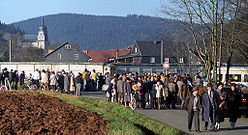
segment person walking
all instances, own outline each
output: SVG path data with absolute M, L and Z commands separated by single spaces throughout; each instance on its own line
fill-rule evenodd
M 184 106 L 185 104 L 186 109 L 188 112 L 188 130 L 191 131 L 193 119 L 194 119 L 195 130 L 196 132 L 200 132 L 200 124 L 199 115 L 201 106 L 200 97 L 198 93 L 199 89 L 196 87 L 194 87 L 193 90 L 192 94 L 188 96 L 187 97 L 185 101 L 185 102 Z
M 207 91 L 205 91 L 202 95 L 202 111 L 203 115 L 202 113 L 203 120 L 205 123 L 204 129 L 207 130 L 208 124 L 210 120 L 211 124 L 210 128 L 212 131 L 215 130 L 216 118 L 216 113 L 218 110 L 220 102 L 218 93 L 212 89 L 212 84 L 207 84 Z
M 216 116 L 216 122 L 215 129 L 219 130 L 220 128 L 220 123 L 223 122 L 224 122 L 224 116 L 223 112 L 224 114 L 223 110 L 224 106 L 226 103 L 226 93 L 222 90 L 223 88 L 223 83 L 218 83 L 217 86 L 216 92 L 217 92 L 220 98 L 220 102 L 218 111 L 215 113 L 217 113 Z
M 229 116 L 230 128 L 228 129 L 232 130 L 235 129 L 235 125 L 237 121 L 239 110 L 239 108 L 241 100 L 241 96 L 239 92 L 236 88 L 236 85 L 233 83 L 230 84 L 231 91 L 228 91 L 227 94 L 227 104 Z

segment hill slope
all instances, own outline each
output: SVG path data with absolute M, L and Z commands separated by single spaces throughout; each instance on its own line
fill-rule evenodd
M 148 40 L 161 39 L 172 40 L 169 38 L 171 34 L 175 34 L 175 28 L 180 27 L 180 23 L 172 20 L 162 20 L 161 18 L 145 16 L 129 15 L 126 17 L 102 16 L 98 16 L 78 14 L 56 14 L 52 15 L 44 16 L 45 22 L 46 27 L 47 25 L 49 40 L 52 41 L 57 41 L 61 43 L 67 41 L 78 44 L 81 49 L 105 49 L 120 48 L 124 48 L 133 43 L 134 40 Z M 32 34 L 37 34 L 38 28 L 40 24 L 41 17 L 39 17 L 17 22 L 12 24 L 17 28 L 18 27 L 27 33 Z M 160 33 L 167 35 L 162 38 Z

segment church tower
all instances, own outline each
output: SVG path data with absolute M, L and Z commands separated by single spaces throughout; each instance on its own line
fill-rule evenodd
M 39 27 L 38 36 L 38 42 L 37 40 L 38 44 L 38 48 L 45 49 L 47 49 L 48 44 L 49 44 L 48 40 L 47 29 L 45 25 L 44 24 L 44 18 L 42 18 L 41 21 L 41 26 Z

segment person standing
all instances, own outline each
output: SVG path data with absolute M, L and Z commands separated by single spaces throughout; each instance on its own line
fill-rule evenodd
M 118 98 L 117 102 L 122 104 L 123 100 L 123 82 L 122 77 L 119 77 L 119 80 L 117 82 L 117 98 Z
M 208 126 L 209 120 L 211 123 L 210 129 L 212 130 L 215 130 L 216 118 L 216 112 L 218 111 L 219 105 L 220 102 L 218 93 L 215 91 L 213 91 L 212 86 L 213 85 L 209 84 L 207 86 L 207 91 L 205 91 L 202 95 L 202 111 L 203 121 L 205 122 L 205 126 L 204 127 L 206 131 Z
M 191 131 L 193 119 L 194 119 L 195 129 L 196 132 L 200 132 L 200 126 L 199 115 L 201 106 L 200 97 L 198 93 L 199 89 L 196 87 L 194 87 L 193 90 L 192 94 L 188 96 L 187 97 L 185 101 L 186 110 L 188 111 L 188 130 Z
M 128 103 L 128 107 L 130 107 L 131 96 L 132 92 L 131 80 L 128 76 L 126 79 L 126 82 L 124 82 L 123 86 L 124 100 L 124 104 L 126 108 Z
M 180 82 L 181 82 L 183 83 L 179 86 L 179 90 L 178 95 L 181 101 L 181 109 L 183 109 L 183 105 L 184 105 L 186 97 L 189 97 L 187 96 L 192 94 L 191 93 L 188 85 L 187 84 L 186 79 L 185 81 L 182 77 L 180 80 Z
M 77 84 L 76 87 L 76 95 L 79 96 L 80 96 L 81 89 L 83 80 L 82 81 L 81 73 L 78 73 L 78 75 L 75 80 L 76 84 Z
M 18 80 L 19 82 L 18 75 L 18 71 L 16 69 L 13 73 L 13 87 L 16 91 L 18 87 Z
M 241 96 L 239 92 L 236 88 L 236 85 L 233 83 L 230 84 L 231 90 L 227 92 L 227 104 L 229 115 L 230 128 L 228 129 L 232 130 L 235 129 L 235 125 L 237 121 L 239 110 L 239 108 L 241 100 Z
M 176 90 L 176 86 L 173 79 L 170 79 L 170 81 L 168 85 L 168 93 L 167 91 L 168 95 L 168 101 L 167 106 L 169 109 L 171 104 L 172 106 L 173 107 L 171 108 L 176 109 L 175 105 L 176 103 L 176 95 L 177 97 Z
M 162 86 L 160 80 L 159 79 L 155 85 L 154 84 L 154 89 L 156 93 L 156 97 L 157 107 L 160 111 L 161 100 L 163 96 L 164 98 L 165 94 L 164 91 L 165 93 L 163 85 Z
M 55 72 L 52 71 L 49 79 L 50 81 L 50 86 L 52 90 L 52 92 L 55 92 L 56 88 L 57 78 L 56 80 Z
M 39 87 L 39 82 L 41 78 L 40 79 L 40 74 L 38 69 L 36 69 L 33 75 L 34 83 L 37 87 L 38 89 Z
M 70 79 L 70 91 L 73 95 L 75 92 L 75 76 L 72 72 Z
M 91 82 L 90 85 L 91 90 L 96 90 L 96 85 L 98 76 L 97 75 L 95 72 L 95 69 L 93 69 L 90 75 Z
M 67 93 L 69 92 L 70 82 L 69 78 L 69 74 L 67 71 L 64 76 L 64 92 Z
M 20 77 L 20 86 L 23 86 L 24 84 L 25 76 L 25 72 L 23 70 L 22 73 L 21 72 L 19 79 Z
M 45 75 L 44 74 L 42 79 L 44 84 L 44 90 L 47 91 L 49 90 L 49 72 L 47 71 L 46 70 Z
M 217 92 L 220 98 L 220 102 L 218 111 L 217 112 L 216 119 L 216 123 L 215 127 L 218 131 L 220 128 L 220 123 L 223 122 L 224 122 L 224 118 L 223 109 L 226 102 L 225 101 L 226 97 L 226 93 L 222 90 L 223 88 L 223 83 L 218 83 L 217 86 L 216 92 Z

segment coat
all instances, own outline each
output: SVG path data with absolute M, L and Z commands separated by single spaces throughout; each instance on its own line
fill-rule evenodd
M 205 91 L 202 95 L 202 105 L 201 103 L 202 107 L 202 120 L 206 122 L 209 122 L 211 105 L 210 100 L 208 95 L 208 91 Z M 220 99 L 218 93 L 216 91 L 212 91 L 213 95 L 213 101 L 215 114 L 217 112 L 219 107 L 220 101 Z
M 70 80 L 70 91 L 75 91 L 75 84 L 74 77 L 71 77 Z
M 154 86 L 154 89 L 156 93 L 156 98 L 161 98 L 163 96 L 164 98 L 165 94 L 165 91 L 163 85 L 159 85 L 159 87 L 156 83 Z
M 64 90 L 69 90 L 70 84 L 69 86 L 70 81 L 69 80 L 69 76 L 65 75 L 64 78 Z
M 187 96 L 188 97 L 190 95 L 191 95 L 189 87 L 184 83 L 180 86 L 182 88 L 179 88 L 179 92 L 178 95 L 181 100 L 185 100 Z
M 53 85 L 51 86 L 56 85 L 56 78 L 54 74 L 53 73 L 50 77 L 50 85 Z
M 117 92 L 119 93 L 123 93 L 123 80 L 118 80 L 117 83 Z
M 132 87 L 130 83 L 126 82 L 125 81 L 123 89 L 124 95 L 124 102 L 129 102 L 131 99 Z
M 190 113 L 192 113 L 193 109 L 194 101 L 195 96 L 194 98 L 194 94 L 190 94 L 192 95 L 187 96 L 187 98 L 186 98 L 184 106 L 186 107 L 186 110 Z M 197 102 L 198 106 L 198 111 L 200 111 L 201 105 L 201 99 L 199 95 L 200 94 L 197 95 L 198 99 L 198 104 Z

